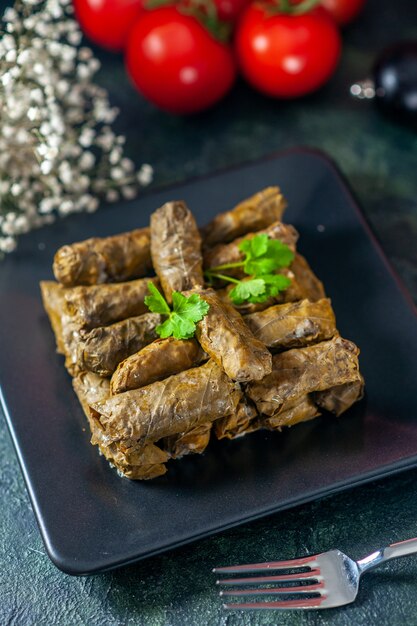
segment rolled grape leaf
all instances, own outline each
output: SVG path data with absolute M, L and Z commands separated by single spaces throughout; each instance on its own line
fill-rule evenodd
M 231 379 L 240 382 L 260 380 L 271 371 L 271 355 L 265 345 L 254 337 L 238 312 L 234 309 L 232 305 L 220 300 L 215 291 L 210 289 L 196 291 L 209 305 L 209 311 L 202 320 L 197 323 L 196 336 L 203 349 L 212 357 Z M 189 291 L 186 295 L 191 295 Z
M 314 400 L 318 406 L 339 416 L 347 410 L 355 403 L 362 399 L 364 392 L 364 382 L 363 377 L 359 375 L 358 379 L 352 382 L 336 386 L 336 387 L 323 391 L 317 392 L 313 395 Z
M 124 360 L 118 366 L 111 379 L 111 391 L 113 395 L 130 390 L 139 388 L 191 368 L 208 357 L 194 339 L 188 340 L 178 340 L 170 337 L 155 341 Z
M 268 187 L 250 197 L 239 204 L 231 210 L 219 214 L 206 226 L 201 231 L 204 241 L 204 247 L 208 248 L 221 242 L 226 243 L 243 235 L 260 230 L 281 219 L 287 204 L 278 187 Z
M 141 279 L 121 283 L 74 287 L 66 289 L 64 295 L 65 304 L 64 306 L 66 314 L 70 316 L 73 323 L 81 329 L 90 329 L 103 326 L 148 312 L 144 299 L 148 291 L 148 282 L 152 282 L 158 287 L 159 281 L 155 278 L 150 279 Z
M 286 301 L 294 301 L 303 299 L 307 299 L 314 302 L 325 297 L 325 292 L 323 284 L 317 277 L 306 260 L 301 254 L 297 253 L 290 267 L 293 277 L 291 284 L 285 294 Z
M 258 422 L 257 419 L 258 414 L 254 405 L 246 398 L 242 398 L 237 407 L 236 411 L 230 415 L 217 420 L 214 424 L 214 430 L 217 438 L 220 439 L 224 438 L 233 439 L 247 434 L 259 429 L 261 427 Z
M 189 210 L 183 202 L 168 202 L 151 215 L 151 253 L 155 271 L 160 280 L 166 299 L 171 303 L 173 291 L 182 291 L 204 286 L 204 282 L 202 266 L 201 241 L 200 234 L 193 216 Z
M 109 380 L 98 376 L 90 372 L 83 372 L 73 380 L 73 386 L 76 393 L 87 417 L 92 435 L 91 443 L 98 446 L 101 452 L 110 463 L 114 465 L 121 474 L 132 479 L 150 479 L 162 475 L 166 472 L 165 462 L 169 459 L 169 454 L 152 443 L 137 447 L 133 449 L 108 440 L 104 431 L 99 422 L 93 418 L 92 412 L 89 408 L 91 404 L 104 401 L 109 395 Z
M 284 224 L 278 221 L 261 231 L 249 233 L 244 237 L 238 238 L 228 244 L 219 244 L 212 248 L 206 250 L 204 254 L 204 268 L 208 269 L 233 263 L 238 263 L 244 259 L 244 254 L 239 248 L 239 244 L 244 240 L 248 240 L 260 234 L 267 234 L 270 239 L 278 239 L 289 247 L 294 251 L 298 237 L 298 233 L 293 226 Z M 245 275 L 241 267 L 224 270 L 227 275 L 240 278 Z
M 240 305 L 232 304 L 242 315 L 262 311 L 278 303 L 294 302 L 305 299 L 315 302 L 325 297 L 323 285 L 314 273 L 303 256 L 297 253 L 290 268 L 284 268 L 280 272 L 291 280 L 290 286 L 276 296 L 260 303 L 244 303 Z M 234 285 L 231 285 L 225 288 L 217 290 L 219 297 L 223 300 L 230 301 L 230 292 Z
M 259 382 L 253 382 L 248 385 L 246 392 L 248 396 L 255 404 L 259 413 L 269 416 L 275 416 L 293 405 L 296 398 L 317 391 L 323 391 L 341 385 L 360 380 L 359 365 L 358 360 L 359 350 L 355 344 L 340 337 L 336 337 L 330 340 L 304 348 L 294 349 L 274 355 L 272 361 L 272 373 Z
M 278 414 L 270 417 L 262 416 L 259 421 L 259 427 L 271 430 L 280 430 L 284 427 L 292 426 L 298 423 L 311 420 L 320 415 L 318 408 L 312 399 L 309 395 L 301 395 L 292 402 L 291 405 L 286 405 L 286 409 L 282 411 Z
M 154 313 L 146 313 L 139 316 L 129 318 L 104 327 L 100 327 L 87 331 L 83 330 L 79 331 L 79 340 L 73 353 L 75 364 L 80 370 L 89 370 L 103 376 L 111 376 L 120 363 L 158 338 L 156 327 L 162 322 L 162 316 Z
M 48 315 L 56 340 L 57 352 L 61 354 L 66 354 L 66 349 L 63 332 L 63 318 L 65 314 L 64 309 L 64 290 L 61 285 L 53 281 L 41 281 L 40 286 L 43 305 Z
M 67 287 L 79 285 L 94 285 L 109 282 L 124 281 L 128 279 L 146 276 L 152 266 L 150 252 L 150 228 L 144 228 L 104 238 L 94 238 L 61 247 L 54 256 L 53 270 L 57 281 Z
M 92 404 L 92 413 L 100 424 L 110 442 L 120 441 L 127 447 L 153 442 L 168 436 L 183 433 L 201 424 L 213 421 L 234 411 L 242 395 L 238 385 L 231 381 L 212 359 L 205 364 L 144 387 L 113 396 L 104 401 Z
M 210 440 L 210 435 L 212 427 L 212 422 L 208 422 L 195 427 L 184 433 L 180 433 L 179 435 L 173 435 L 162 440 L 160 442 L 161 447 L 173 458 L 180 458 L 188 454 L 194 453 L 201 454 L 207 446 Z
M 337 334 L 335 316 L 329 299 L 322 299 L 316 302 L 310 302 L 306 300 L 290 303 L 274 305 L 264 311 L 246 315 L 244 319 L 254 336 L 261 341 L 269 348 L 280 350 L 298 347 L 302 347 L 328 339 Z

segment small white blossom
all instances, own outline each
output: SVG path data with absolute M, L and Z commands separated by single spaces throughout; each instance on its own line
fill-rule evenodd
M 148 164 L 143 164 L 139 171 L 137 175 L 138 182 L 143 185 L 147 185 L 151 183 L 153 179 L 153 174 L 154 172 L 152 167 Z
M 13 251 L 16 247 L 16 242 L 14 238 L 12 237 L 0 237 L 0 251 L 5 253 L 9 253 Z

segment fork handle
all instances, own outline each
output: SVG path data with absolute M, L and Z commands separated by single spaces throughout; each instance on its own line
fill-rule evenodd
M 417 537 L 403 541 L 394 543 L 384 548 L 373 553 L 365 558 L 358 561 L 360 573 L 363 573 L 380 565 L 381 564 L 393 559 L 412 554 L 417 553 Z

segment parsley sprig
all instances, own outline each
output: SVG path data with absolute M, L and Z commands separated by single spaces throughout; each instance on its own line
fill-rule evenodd
M 172 310 L 169 306 L 164 297 L 153 283 L 149 282 L 148 287 L 149 295 L 146 296 L 144 302 L 151 312 L 169 316 L 164 322 L 156 327 L 157 334 L 162 338 L 166 338 L 172 336 L 177 339 L 189 339 L 194 336 L 196 328 L 196 323 L 202 319 L 207 313 L 209 309 L 209 305 L 197 293 L 187 297 L 181 293 L 174 291 L 172 294 Z
M 247 302 L 256 303 L 263 302 L 288 288 L 292 282 L 286 275 L 273 273 L 289 266 L 294 258 L 294 254 L 290 248 L 280 240 L 269 238 L 267 234 L 263 233 L 244 240 L 239 245 L 240 251 L 245 255 L 242 261 L 216 266 L 206 271 L 207 280 L 218 279 L 235 284 L 229 295 L 233 302 L 238 305 Z M 226 274 L 227 270 L 241 267 L 248 278 L 240 280 Z

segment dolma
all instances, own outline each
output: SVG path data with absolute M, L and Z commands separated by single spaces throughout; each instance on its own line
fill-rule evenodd
M 102 283 L 119 281 L 146 276 L 152 266 L 150 252 L 150 228 L 144 228 L 104 238 L 94 238 L 61 247 L 54 256 L 53 270 L 57 281 L 67 287 L 79 285 L 94 285 Z
M 152 282 L 158 287 L 159 281 L 155 278 L 147 278 L 126 282 L 88 286 L 79 286 L 66 289 L 64 295 L 66 312 L 80 329 L 90 329 L 103 326 L 148 312 L 144 299 L 148 291 L 148 283 Z
M 236 411 L 230 415 L 217 420 L 214 424 L 214 430 L 217 438 L 221 439 L 225 438 L 232 439 L 239 437 L 252 432 L 260 428 L 257 418 L 258 414 L 254 405 L 246 398 L 242 398 L 237 407 Z
M 64 290 L 61 285 L 53 281 L 41 281 L 40 286 L 43 305 L 48 315 L 56 340 L 57 352 L 61 354 L 66 354 L 66 349 L 63 334 L 63 321 L 62 319 L 64 315 Z
M 255 337 L 265 344 L 269 348 L 279 350 L 304 346 L 331 338 L 337 333 L 334 313 L 329 299 L 322 299 L 316 302 L 310 302 L 306 300 L 290 303 L 275 305 L 263 311 L 244 316 L 245 321 Z
M 205 269 L 209 269 L 231 263 L 236 263 L 244 259 L 244 255 L 239 248 L 239 244 L 244 240 L 253 238 L 257 235 L 265 233 L 272 239 L 278 239 L 294 250 L 299 235 L 293 226 L 284 224 L 278 221 L 261 231 L 250 233 L 227 244 L 219 244 L 205 251 L 204 256 L 204 265 Z M 239 268 L 227 269 L 227 274 L 231 276 L 240 277 L 244 276 L 243 269 Z
M 364 382 L 363 378 L 360 374 L 357 379 L 352 382 L 336 386 L 327 390 L 314 393 L 314 400 L 318 406 L 339 416 L 347 410 L 355 403 L 362 399 L 364 392 Z
M 265 428 L 271 430 L 280 430 L 284 427 L 288 427 L 304 421 L 308 421 L 320 415 L 320 413 L 315 403 L 309 395 L 302 395 L 298 398 L 296 398 L 294 402 L 284 410 L 279 413 L 279 414 L 268 417 L 263 415 L 259 422 L 259 427 Z
M 281 219 L 286 206 L 286 202 L 278 187 L 268 187 L 240 203 L 231 210 L 217 215 L 210 223 L 201 230 L 204 240 L 204 246 L 207 248 L 219 243 L 226 243 L 248 233 L 260 230 Z
M 78 348 L 80 337 L 79 329 L 77 325 L 73 323 L 72 319 L 67 313 L 65 309 L 65 294 L 66 290 L 59 284 L 53 281 L 42 281 L 40 285 L 43 303 L 51 323 L 55 336 L 57 348 L 57 353 L 65 355 L 65 366 L 72 376 L 76 375 L 83 369 L 80 366 L 78 356 Z
M 340 337 L 336 337 L 330 340 L 304 348 L 294 349 L 274 355 L 272 359 L 272 373 L 259 382 L 253 382 L 248 385 L 246 391 L 248 396 L 255 404 L 259 413 L 269 416 L 274 416 L 292 406 L 296 398 L 313 392 L 326 390 L 336 386 L 356 381 L 360 379 L 358 359 L 359 350 L 355 344 Z
M 113 396 L 106 400 L 91 405 L 92 413 L 99 422 L 109 442 L 121 442 L 126 447 L 134 447 L 146 443 L 155 442 L 165 437 L 185 432 L 204 423 L 210 422 L 234 412 L 242 394 L 238 385 L 231 380 L 213 360 L 209 360 L 206 364 L 172 376 L 166 379 L 144 387 Z
M 93 418 L 89 405 L 104 401 L 109 395 L 109 380 L 98 376 L 90 372 L 83 372 L 77 377 L 73 379 L 73 386 L 89 422 L 90 428 L 92 434 L 91 443 L 98 446 L 101 454 L 125 476 L 132 479 L 150 479 L 162 475 L 166 472 L 165 463 L 169 457 L 168 453 L 151 443 L 137 448 L 133 453 L 131 449 L 122 446 L 117 442 L 110 442 L 98 421 Z
M 301 254 L 297 253 L 290 267 L 293 277 L 291 284 L 286 292 L 286 301 L 294 301 L 303 299 L 307 299 L 314 302 L 325 297 L 325 291 L 322 283 L 317 277 L 306 260 Z
M 203 453 L 209 442 L 212 426 L 212 422 L 208 422 L 195 427 L 183 433 L 165 438 L 160 442 L 160 444 L 166 452 L 167 451 L 172 458 L 180 458 L 190 453 L 199 454 Z M 219 421 L 218 419 L 215 423 Z
M 305 259 L 302 255 L 296 253 L 294 260 L 289 269 L 285 268 L 279 272 L 291 280 L 291 284 L 286 290 L 281 292 L 275 297 L 260 303 L 244 303 L 240 305 L 234 305 L 237 310 L 243 315 L 252 313 L 262 311 L 278 303 L 295 302 L 301 300 L 306 299 L 312 302 L 325 298 L 325 293 L 322 282 L 317 278 Z M 216 290 L 222 300 L 230 301 L 229 294 L 234 285 L 231 285 L 225 288 Z
M 151 215 L 151 251 L 153 264 L 167 300 L 171 303 L 173 291 L 182 291 L 204 286 L 204 282 L 202 266 L 201 239 L 200 234 L 193 216 L 189 210 L 183 202 L 168 202 Z
M 220 300 L 215 291 L 210 289 L 196 291 L 209 305 L 209 311 L 202 320 L 197 323 L 196 336 L 204 351 L 215 360 L 231 379 L 240 382 L 245 382 L 253 380 L 260 380 L 271 371 L 271 354 L 263 343 L 254 337 L 238 312 L 234 309 L 232 305 Z M 190 295 L 191 291 L 185 294 Z
M 119 364 L 130 356 L 157 339 L 156 327 L 162 322 L 162 315 L 149 312 L 117 322 L 108 326 L 100 327 L 87 331 L 83 330 L 79 331 L 79 340 L 76 344 L 76 348 L 73 352 L 76 364 L 80 370 L 89 370 L 103 376 L 111 376 Z
M 207 357 L 195 339 L 185 340 L 178 340 L 170 336 L 169 338 L 157 340 L 120 362 L 111 379 L 111 391 L 113 395 L 142 387 L 172 375 L 191 368 Z

